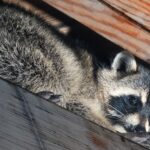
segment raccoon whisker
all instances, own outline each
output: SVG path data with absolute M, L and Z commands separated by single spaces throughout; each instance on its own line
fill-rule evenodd
M 116 114 L 118 115 L 107 113 L 109 114 L 105 114 L 107 118 L 108 117 L 114 117 L 120 119 L 122 119 L 123 115 L 121 114 Z
M 111 107 L 111 108 L 123 116 L 125 116 L 125 114 L 124 114 L 120 111 L 114 107 L 108 104 L 106 105 L 110 107 Z
M 120 118 L 118 117 L 122 117 L 122 114 L 117 114 L 117 115 L 109 113 L 105 115 L 108 116 L 114 116 Z
M 125 112 L 128 113 L 127 109 L 126 108 L 125 106 L 124 108 Z
M 114 118 L 118 120 L 119 120 L 123 117 L 120 115 L 116 116 L 111 114 L 106 114 L 105 116 L 109 118 Z
M 106 117 L 110 119 L 115 121 L 115 122 L 119 123 L 124 126 L 126 126 L 126 123 L 124 121 L 122 116 L 114 116 L 110 114 L 107 114 Z

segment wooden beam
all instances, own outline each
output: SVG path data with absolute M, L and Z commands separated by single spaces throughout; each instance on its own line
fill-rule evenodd
M 139 0 L 104 0 L 107 4 L 118 10 L 123 14 L 124 14 L 130 18 L 131 18 L 136 22 L 134 23 L 139 23 L 137 24 L 144 26 L 146 30 L 150 30 L 150 1 L 148 0 L 141 0 L 143 1 Z
M 35 150 L 96 150 L 146 150 L 146 148 L 134 143 L 123 137 L 108 130 L 80 117 L 57 106 L 24 90 L 5 81 L 0 80 L 0 149 L 5 150 L 28 150 L 26 149 Z
M 126 49 L 135 55 L 149 63 L 150 63 L 150 42 L 149 21 L 150 15 L 149 6 L 149 2 L 145 0 L 143 1 L 128 0 L 128 1 L 121 0 L 117 1 L 101 0 L 42 0 L 45 2 L 66 14 L 71 17 L 75 19 L 81 23 L 85 25 L 99 34 L 103 36 L 117 44 Z M 138 11 L 138 14 L 134 14 L 137 13 Z M 125 9 L 126 11 L 123 10 Z

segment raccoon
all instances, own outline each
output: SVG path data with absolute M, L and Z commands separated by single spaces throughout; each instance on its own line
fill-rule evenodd
M 149 77 L 150 73 L 149 69 L 138 63 L 132 55 L 123 51 L 117 54 L 112 61 L 110 68 L 106 68 L 104 64 L 99 64 L 95 58 L 83 48 L 84 42 L 80 41 L 74 41 L 73 39 L 63 38 L 59 37 L 52 28 L 39 17 L 18 7 L 13 5 L 9 5 L 5 3 L 1 3 L 0 6 L 0 77 L 10 81 L 30 91 L 46 97 L 51 100 L 54 96 L 58 101 L 56 103 L 72 111 L 108 128 L 122 133 L 131 132 L 149 132 L 150 128 L 149 122 L 150 114 L 149 110 L 150 100 L 149 94 L 150 82 Z M 61 94 L 62 99 L 58 99 Z

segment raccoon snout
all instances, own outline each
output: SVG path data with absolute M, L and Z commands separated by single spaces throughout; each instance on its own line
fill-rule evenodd
M 144 126 L 138 125 L 137 125 L 134 130 L 134 132 L 146 132 L 146 130 Z
M 137 133 L 146 132 L 146 130 L 144 126 L 140 125 L 133 126 L 131 125 L 124 128 L 128 131 L 126 132 L 132 132 L 136 133 L 139 132 Z

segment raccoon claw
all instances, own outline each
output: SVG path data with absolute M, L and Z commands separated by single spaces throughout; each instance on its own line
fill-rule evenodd
M 60 95 L 56 95 L 52 92 L 46 91 L 41 91 L 43 92 L 38 92 L 37 95 L 41 97 L 54 103 L 60 103 L 62 100 L 62 96 Z

